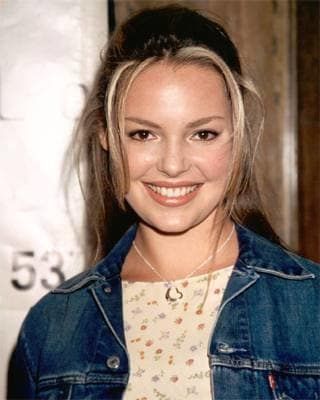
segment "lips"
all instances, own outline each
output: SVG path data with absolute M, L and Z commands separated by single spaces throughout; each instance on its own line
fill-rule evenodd
M 174 198 L 184 196 L 190 193 L 196 189 L 198 185 L 187 186 L 177 187 L 162 187 L 151 184 L 147 186 L 156 193 L 169 198 Z
M 165 184 L 157 183 L 145 183 L 145 186 L 151 198 L 160 204 L 166 206 L 178 206 L 183 205 L 187 203 L 193 199 L 197 194 L 199 189 L 202 184 L 197 183 L 195 184 L 189 184 L 183 183 L 174 185 L 170 183 L 163 183 Z

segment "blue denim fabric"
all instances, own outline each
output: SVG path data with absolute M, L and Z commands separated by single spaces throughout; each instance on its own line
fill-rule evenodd
M 240 247 L 240 254 L 224 294 L 215 325 L 208 343 L 208 356 L 211 373 L 211 393 L 215 400 L 275 399 L 320 400 L 320 269 L 318 265 L 288 252 L 239 225 L 237 231 Z M 136 228 L 132 227 L 104 260 L 93 268 L 69 280 L 46 296 L 30 311 L 22 327 L 18 343 L 13 357 L 9 390 L 9 398 L 70 399 L 122 399 L 129 377 L 129 358 L 126 348 L 123 324 L 121 282 L 120 275 L 121 267 L 135 235 Z

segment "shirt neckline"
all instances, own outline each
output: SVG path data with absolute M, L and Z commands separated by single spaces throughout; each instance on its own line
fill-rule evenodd
M 167 282 L 173 283 L 177 285 L 184 282 L 189 282 L 189 283 L 199 279 L 203 279 L 208 278 L 211 274 L 211 278 L 212 278 L 217 275 L 222 273 L 225 274 L 234 268 L 234 264 L 233 264 L 226 267 L 220 268 L 220 269 L 204 273 L 204 274 L 195 275 L 188 278 L 181 278 L 168 281 L 159 281 L 161 280 L 153 281 L 142 281 L 138 280 L 136 281 L 123 279 L 122 282 L 124 284 L 130 284 L 128 285 L 137 284 L 150 284 L 161 285 L 169 283 Z

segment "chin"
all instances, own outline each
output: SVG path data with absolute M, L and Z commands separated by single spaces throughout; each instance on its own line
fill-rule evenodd
M 164 218 L 161 220 L 142 220 L 143 223 L 147 225 L 154 230 L 159 232 L 163 234 L 173 235 L 182 234 L 193 228 L 199 224 L 199 222 L 189 222 L 184 219 L 185 220 L 176 220 L 172 217 L 167 220 Z

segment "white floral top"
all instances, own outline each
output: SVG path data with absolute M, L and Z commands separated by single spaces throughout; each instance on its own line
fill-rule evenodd
M 175 286 L 183 293 L 183 297 L 175 302 L 169 303 L 166 299 L 167 284 L 163 282 L 131 282 L 123 281 L 125 334 L 130 360 L 130 375 L 129 382 L 124 399 L 129 400 L 148 400 L 207 399 L 211 398 L 210 389 L 210 378 L 207 351 L 208 342 L 221 300 L 225 288 L 232 271 L 232 266 L 217 271 L 209 274 L 192 277 L 185 280 L 178 280 L 174 281 Z

